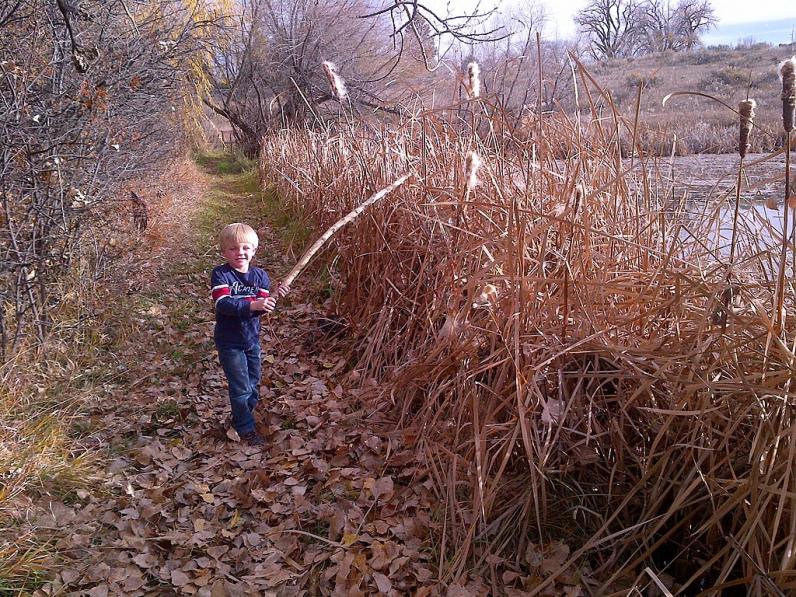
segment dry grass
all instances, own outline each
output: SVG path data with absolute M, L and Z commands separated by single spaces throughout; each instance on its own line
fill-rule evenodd
M 49 540 L 50 529 L 38 529 L 36 521 L 30 519 L 32 513 L 46 507 L 50 500 L 70 503 L 82 490 L 96 490 L 100 477 L 97 467 L 97 453 L 82 440 L 91 429 L 86 413 L 95 397 L 87 382 L 102 366 L 96 359 L 97 344 L 85 339 L 70 350 L 55 332 L 38 350 L 19 351 L 12 360 L 4 364 L 0 378 L 0 594 L 28 594 L 48 578 L 48 566 L 53 550 Z M 74 338 L 74 330 L 69 330 L 68 335 Z
M 637 137 L 632 126 L 585 76 L 581 93 L 593 117 L 580 123 L 564 118 L 530 123 L 537 143 L 487 134 L 479 140 L 426 112 L 386 129 L 351 128 L 325 132 L 285 132 L 264 139 L 260 176 L 321 229 L 380 187 L 411 171 L 417 176 L 338 236 L 332 271 L 338 311 L 348 322 L 359 377 L 377 382 L 372 397 L 373 420 L 389 421 L 393 440 L 413 443 L 437 491 L 443 532 L 437 537 L 440 570 L 445 579 L 458 578 L 470 571 L 529 570 L 525 555 L 532 545 L 562 538 L 574 549 L 568 561 L 529 591 L 534 596 L 574 563 L 601 583 L 594 595 L 632 584 L 646 569 L 673 577 L 679 590 L 773 582 L 787 592 L 796 588 L 796 508 L 792 468 L 796 439 L 791 387 L 794 354 L 792 321 L 780 335 L 774 325 L 775 271 L 782 234 L 747 211 L 739 219 L 733 270 L 729 273 L 726 207 L 721 197 L 696 207 L 669 194 L 670 186 L 657 177 L 666 167 L 639 157 L 640 171 L 621 159 L 621 136 Z M 480 184 L 468 190 L 465 161 L 470 149 L 481 155 Z M 472 130 L 493 130 L 486 104 L 470 103 Z M 793 309 L 793 286 L 785 285 L 786 310 Z
M 773 125 L 780 114 L 776 64 L 793 53 L 793 48 L 777 48 L 763 44 L 750 48 L 712 48 L 680 53 L 671 52 L 635 58 L 622 58 L 594 64 L 594 76 L 611 94 L 614 101 L 627 113 L 633 112 L 638 96 L 638 85 L 643 84 L 639 130 L 639 145 L 642 151 L 667 156 L 674 146 L 676 155 L 688 155 L 698 153 L 733 153 L 737 150 L 736 119 L 733 113 L 706 99 L 694 96 L 680 99 L 664 108 L 660 103 L 664 96 L 677 90 L 692 90 L 714 95 L 733 105 L 749 96 L 764 98 L 758 109 L 760 120 L 768 124 L 752 140 L 750 152 L 769 151 L 783 144 L 781 128 Z
M 185 223 L 187 213 L 194 209 L 197 171 L 187 160 L 173 164 L 164 177 L 139 182 L 136 191 L 147 200 L 152 226 L 143 234 L 134 227 L 128 212 L 116 205 L 110 223 L 94 226 L 86 232 L 80 259 L 75 259 L 72 274 L 50 290 L 62 299 L 51 313 L 49 333 L 42 344 L 25 343 L 0 366 L 0 595 L 30 594 L 50 578 L 59 550 L 51 520 L 40 525 L 41 516 L 59 505 L 77 503 L 87 495 L 102 495 L 106 490 L 104 465 L 115 449 L 114 438 L 107 437 L 108 413 L 114 407 L 103 400 L 109 387 L 125 382 L 127 373 L 118 356 L 136 325 L 131 319 L 141 289 L 131 277 L 131 272 L 142 270 L 158 261 L 162 245 L 184 243 L 189 230 Z M 146 250 L 136 249 L 144 243 Z

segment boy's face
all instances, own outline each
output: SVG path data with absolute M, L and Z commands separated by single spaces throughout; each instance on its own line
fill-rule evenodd
M 229 266 L 242 273 L 246 273 L 249 269 L 249 265 L 256 251 L 257 246 L 249 242 L 233 242 L 226 245 L 222 248 L 221 253 L 226 260 Z

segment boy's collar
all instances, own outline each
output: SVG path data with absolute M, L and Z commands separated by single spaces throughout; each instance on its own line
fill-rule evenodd
M 232 266 L 228 263 L 224 264 L 229 268 L 229 270 L 237 274 L 246 275 L 252 272 L 255 268 L 255 266 L 251 265 L 249 267 L 246 272 L 242 272 L 238 270 Z

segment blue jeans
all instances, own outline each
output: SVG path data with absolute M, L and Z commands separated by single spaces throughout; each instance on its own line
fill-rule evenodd
M 259 385 L 261 377 L 261 353 L 259 344 L 243 349 L 218 349 L 219 360 L 225 373 L 228 383 L 233 426 L 240 436 L 253 432 L 255 428 L 254 418 L 252 413 L 259 400 Z

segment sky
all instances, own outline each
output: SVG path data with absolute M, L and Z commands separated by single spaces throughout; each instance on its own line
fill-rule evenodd
M 796 3 L 792 0 L 758 0 L 753 3 L 754 10 L 750 10 L 751 2 L 738 0 L 710 0 L 720 25 L 713 35 L 705 38 L 705 43 L 734 43 L 745 37 L 753 37 L 757 41 L 768 41 L 772 43 L 782 43 L 790 41 L 791 30 L 796 26 Z M 541 3 L 548 16 L 547 35 L 554 38 L 568 38 L 573 36 L 575 32 L 573 17 L 577 11 L 585 5 L 589 0 L 535 0 Z M 450 6 L 451 10 L 472 8 L 479 0 L 430 0 L 429 5 L 440 7 Z M 481 6 L 491 6 L 496 4 L 500 7 L 525 2 L 525 0 L 481 0 Z M 773 38 L 764 39 L 771 36 L 770 27 L 763 26 L 763 22 L 787 20 L 793 23 L 779 23 Z M 751 25 L 746 29 L 739 27 L 739 23 Z M 746 35 L 737 35 L 743 30 Z M 786 37 L 778 42 L 781 36 Z

